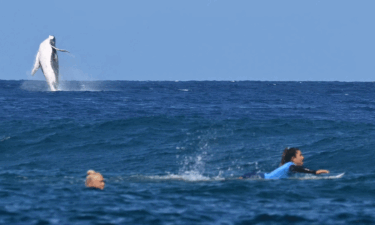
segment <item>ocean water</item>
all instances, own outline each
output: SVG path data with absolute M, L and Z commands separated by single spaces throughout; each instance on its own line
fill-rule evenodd
M 63 82 L 59 92 L 49 92 L 45 81 L 0 81 L 0 224 L 351 224 L 375 224 L 375 83 L 313 82 L 221 82 L 217 81 L 183 82 L 131 82 L 123 81 Z M 253 171 L 268 172 L 278 167 L 284 147 L 299 147 L 305 157 L 305 166 L 311 169 L 327 169 L 334 175 L 345 172 L 344 177 L 337 179 L 322 179 L 327 177 L 301 176 L 294 179 L 276 180 L 237 180 L 242 174 Z M 86 172 L 90 168 L 102 173 L 106 182 L 104 191 L 86 188 L 84 184 Z

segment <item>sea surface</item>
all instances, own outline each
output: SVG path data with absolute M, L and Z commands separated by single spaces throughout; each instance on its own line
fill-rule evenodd
M 67 81 L 62 83 L 58 92 L 49 92 L 45 81 L 0 81 L 0 224 L 375 224 L 375 83 L 357 82 L 321 82 L 191 81 L 187 82 L 93 81 L 89 82 Z M 330 179 L 326 176 L 306 175 L 279 180 L 238 180 L 239 176 L 251 171 L 268 172 L 279 166 L 282 152 L 287 147 L 299 147 L 305 157 L 304 165 L 311 169 L 327 169 L 334 175 L 345 173 L 342 178 Z M 103 174 L 106 184 L 104 190 L 86 188 L 84 184 L 86 173 L 90 168 Z

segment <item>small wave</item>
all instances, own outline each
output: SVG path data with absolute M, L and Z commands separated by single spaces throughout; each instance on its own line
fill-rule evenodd
M 6 140 L 10 139 L 9 135 L 8 137 L 5 137 L 0 140 L 0 142 L 2 142 Z
M 181 91 L 188 92 L 190 90 L 188 89 L 178 89 Z
M 214 177 L 208 177 L 196 172 L 197 171 L 188 171 L 182 174 L 170 174 L 159 176 L 158 175 L 154 176 L 146 176 L 146 178 L 154 180 L 179 180 L 191 182 L 208 181 L 221 181 L 226 179 L 222 177 L 220 177 L 220 173 L 218 176 Z
M 292 215 L 287 214 L 285 215 L 280 215 L 263 213 L 254 217 L 252 220 L 245 220 L 241 221 L 241 224 L 256 224 L 260 222 L 263 223 L 278 223 L 287 221 L 290 223 L 288 224 L 295 222 L 305 222 L 310 221 L 308 222 L 313 222 L 313 220 L 311 220 L 302 216 Z

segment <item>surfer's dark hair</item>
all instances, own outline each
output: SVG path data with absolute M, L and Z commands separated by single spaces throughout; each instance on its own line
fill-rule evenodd
M 297 151 L 301 151 L 299 149 L 294 147 L 292 148 L 286 147 L 288 148 L 285 148 L 284 152 L 283 152 L 281 161 L 280 166 L 286 163 L 291 161 L 292 157 L 295 157 L 297 152 Z

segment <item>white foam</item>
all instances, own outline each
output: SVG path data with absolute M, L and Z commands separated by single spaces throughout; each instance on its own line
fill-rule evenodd
M 75 81 L 61 81 L 58 87 L 58 91 L 88 91 L 92 92 L 99 91 L 103 91 L 103 85 L 99 82 L 95 82 Z M 44 82 L 37 81 L 25 80 L 20 87 L 21 89 L 29 91 L 49 91 L 48 85 Z
M 170 174 L 159 176 L 147 176 L 145 177 L 150 179 L 157 180 L 178 180 L 191 182 L 208 181 L 218 181 L 225 180 L 225 178 L 220 177 L 220 173 L 219 175 L 215 177 L 211 177 L 205 176 L 201 174 L 196 171 L 187 171 L 182 174 Z
M 8 137 L 5 137 L 0 140 L 0 142 L 10 139 L 9 135 Z
M 208 181 L 214 181 L 223 180 L 225 179 L 221 177 L 221 172 L 215 177 L 211 177 L 203 175 L 205 170 L 205 164 L 204 160 L 207 156 L 207 152 L 202 152 L 202 153 L 193 157 L 194 156 L 187 156 L 183 157 L 181 163 L 182 167 L 180 169 L 178 174 L 172 174 L 168 173 L 167 175 L 159 176 L 148 176 L 147 178 L 151 179 L 160 180 L 179 180 L 191 182 Z M 202 147 L 206 149 L 207 146 Z M 182 147 L 177 147 L 180 148 L 184 148 Z
M 90 82 L 84 81 L 61 81 L 59 85 L 59 91 L 90 91 L 88 92 L 102 91 L 101 82 Z

